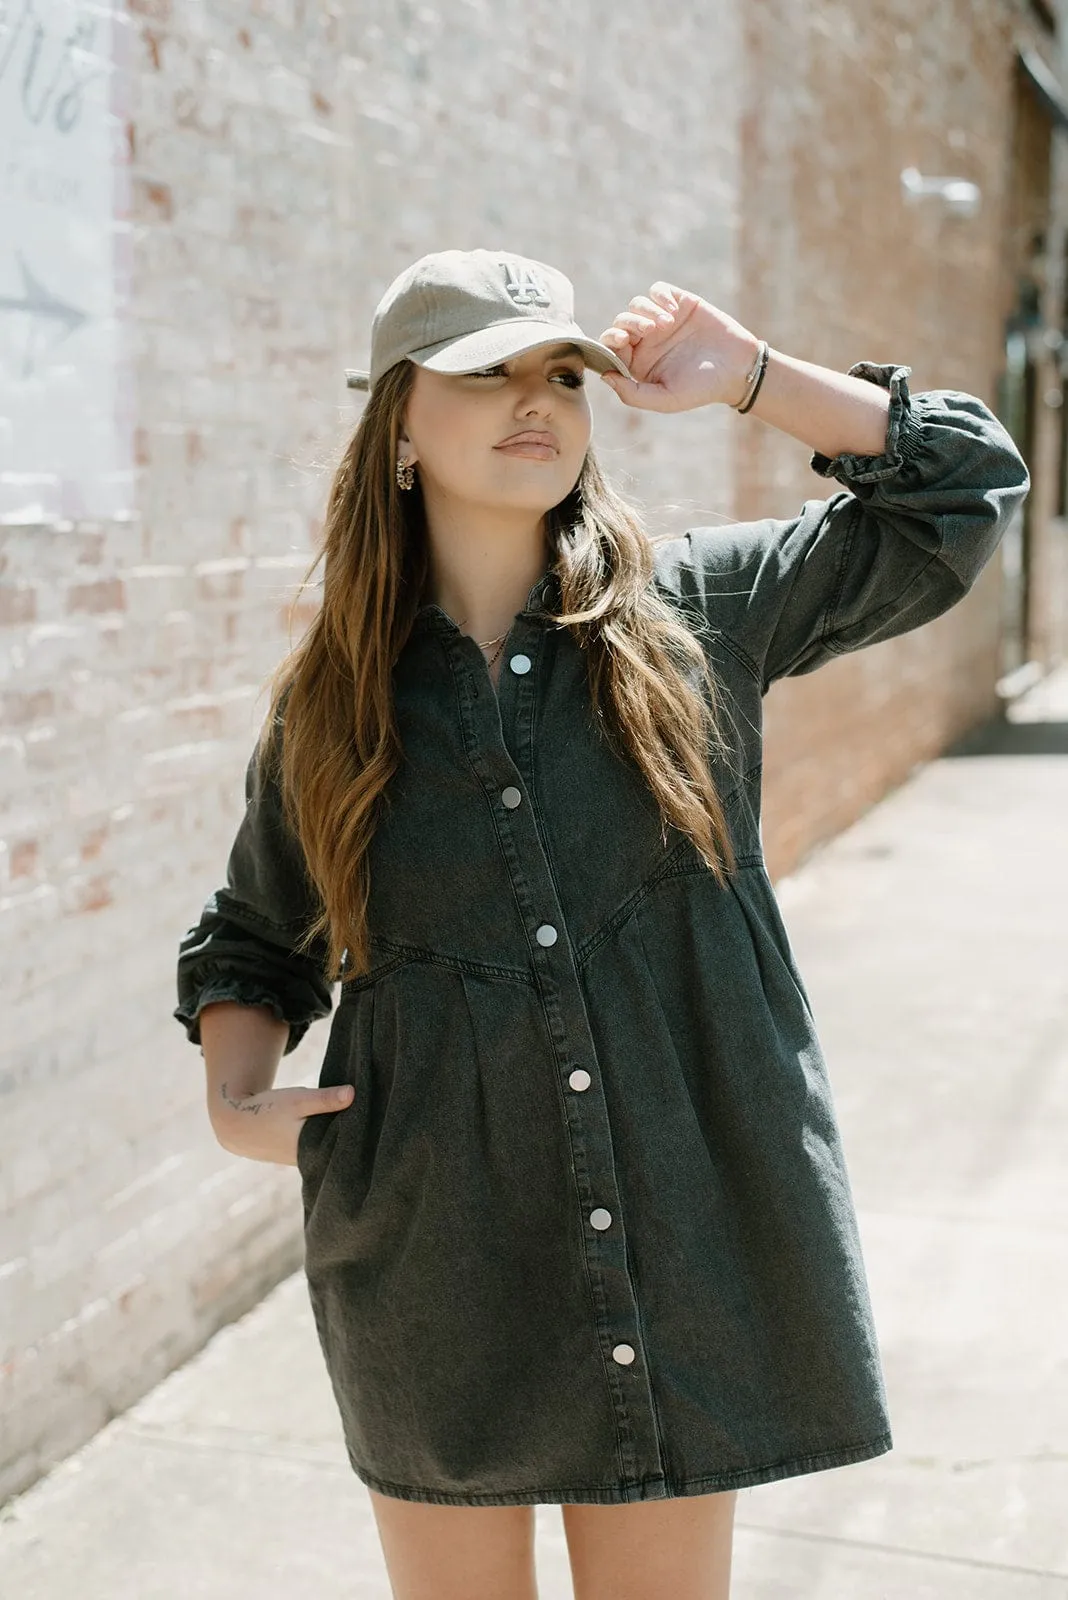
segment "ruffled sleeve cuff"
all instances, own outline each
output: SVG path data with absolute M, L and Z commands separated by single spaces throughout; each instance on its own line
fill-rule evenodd
M 199 1015 L 206 1005 L 218 1002 L 232 1002 L 252 1006 L 268 1007 L 277 1020 L 289 1023 L 289 1035 L 284 1054 L 291 1052 L 307 1032 L 311 1020 L 295 1021 L 287 1016 L 277 996 L 250 980 L 231 977 L 208 982 L 199 990 L 195 1000 L 187 1006 L 179 1005 L 173 1012 L 174 1018 L 184 1025 L 190 1042 L 196 1045 L 201 1045 Z
M 332 1008 L 331 985 L 327 983 L 318 963 L 305 955 L 275 946 L 251 929 L 218 916 L 211 901 L 197 926 L 182 939 L 177 973 L 178 1005 L 171 1015 L 184 1026 L 190 1043 L 201 1045 L 199 1015 L 206 1005 L 222 1001 L 267 1006 L 278 1020 L 289 1023 L 290 1032 L 284 1053 L 292 1052 L 312 1022 L 329 1014 Z
M 237 979 L 220 979 L 204 986 L 189 1007 L 179 1005 L 172 1014 L 185 1028 L 189 1041 L 198 1047 L 201 1043 L 199 1016 L 206 1005 L 218 1002 L 231 1002 L 252 1006 L 264 1006 L 269 1008 L 276 1019 L 289 1024 L 289 1035 L 283 1053 L 288 1054 L 294 1049 L 306 1033 L 312 1019 L 297 1021 L 288 1017 L 277 996 L 252 983 Z
M 913 370 L 910 366 L 861 360 L 850 367 L 848 374 L 877 383 L 889 390 L 890 399 L 886 438 L 883 452 L 875 455 L 844 453 L 832 458 L 818 451 L 813 453 L 810 460 L 811 469 L 823 477 L 835 479 L 847 487 L 891 478 L 903 465 L 916 457 L 922 445 L 922 418 L 915 408 L 922 410 L 924 395 L 911 398 L 907 380 Z

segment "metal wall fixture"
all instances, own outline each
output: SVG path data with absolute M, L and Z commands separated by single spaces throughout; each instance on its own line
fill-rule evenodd
M 901 182 L 907 204 L 914 204 L 927 197 L 934 197 L 940 199 L 947 213 L 955 217 L 970 218 L 978 213 L 981 203 L 981 191 L 978 185 L 967 179 L 951 176 L 924 176 L 915 166 L 910 166 L 901 171 Z

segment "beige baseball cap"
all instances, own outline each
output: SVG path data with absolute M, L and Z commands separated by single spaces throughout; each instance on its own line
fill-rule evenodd
M 597 372 L 615 370 L 630 378 L 629 370 L 610 348 L 585 334 L 574 319 L 574 286 L 563 273 L 545 263 L 507 251 L 450 249 L 424 255 L 395 278 L 379 301 L 372 322 L 370 369 L 344 369 L 349 388 L 370 389 L 381 375 L 403 358 L 440 373 L 458 374 L 472 372 L 516 356 L 545 343 L 570 342 L 578 346 L 587 364 Z

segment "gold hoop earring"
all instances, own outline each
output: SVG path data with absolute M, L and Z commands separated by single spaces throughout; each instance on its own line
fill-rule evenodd
M 414 484 L 414 464 L 398 458 L 395 475 L 397 485 L 400 490 L 410 490 Z

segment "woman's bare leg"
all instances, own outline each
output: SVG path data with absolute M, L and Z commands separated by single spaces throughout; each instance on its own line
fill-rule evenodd
M 394 1600 L 512 1600 L 537 1600 L 534 1557 L 535 1521 L 533 1506 L 467 1507 L 408 1501 L 369 1490 Z
M 576 1600 L 728 1600 L 729 1594 L 736 1490 L 718 1493 L 615 1505 L 566 1504 L 561 1507 Z

